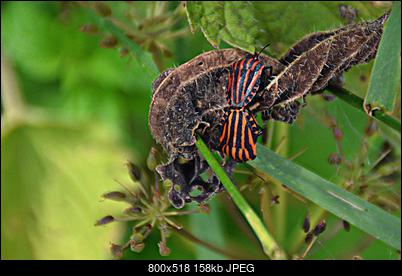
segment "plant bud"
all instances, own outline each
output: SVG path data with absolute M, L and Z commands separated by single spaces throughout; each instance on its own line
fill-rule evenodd
M 111 191 L 113 192 L 109 192 L 102 195 L 103 198 L 116 201 L 125 201 L 127 198 L 126 194 L 118 191 Z
M 106 216 L 98 220 L 95 224 L 95 226 L 98 226 L 107 224 L 113 222 L 115 220 L 113 216 L 109 215 L 107 216 Z
M 127 166 L 129 170 L 129 174 L 131 179 L 135 182 L 136 182 L 140 181 L 141 177 L 141 169 L 136 165 L 130 161 L 128 161 L 127 164 Z
M 342 162 L 342 158 L 340 154 L 336 153 L 331 153 L 328 158 L 328 162 L 332 165 L 338 165 Z
M 333 126 L 332 132 L 333 130 L 333 134 L 335 138 L 337 141 L 341 141 L 343 136 L 343 134 L 341 130 L 340 128 L 339 130 L 339 128 L 335 126 L 334 128 Z
M 101 41 L 100 44 L 99 44 L 101 48 L 112 48 L 116 47 L 118 43 L 117 39 L 113 36 L 111 35 L 107 35 L 109 36 L 105 36 Z
M 110 250 L 113 256 L 117 258 L 121 258 L 123 255 L 123 250 L 122 246 L 112 243 L 111 242 L 110 249 Z
M 342 220 L 343 226 L 343 227 L 345 230 L 345 231 L 349 232 L 350 230 L 350 226 L 349 222 L 345 221 L 347 220 Z
M 98 29 L 96 25 L 88 24 L 84 25 L 82 25 L 79 30 L 84 33 L 89 34 L 96 34 L 98 33 Z
M 97 1 L 94 3 L 94 7 L 97 13 L 101 16 L 106 17 L 111 15 L 112 14 L 112 10 L 111 10 L 110 6 L 105 3 L 101 1 Z
M 313 231 L 315 236 L 317 236 L 321 234 L 321 233 L 325 231 L 326 227 L 326 222 L 327 221 L 323 220 L 318 223 L 320 224 L 317 224 Z
M 305 238 L 305 243 L 308 244 L 311 242 L 314 235 L 315 234 L 311 231 L 308 233 L 307 234 Z
M 166 245 L 166 244 L 161 241 L 161 242 L 158 243 L 160 255 L 162 256 L 166 256 L 170 255 L 171 251 Z
M 130 249 L 134 252 L 139 253 L 144 249 L 145 245 L 143 242 L 139 243 L 137 243 L 133 240 L 130 240 Z
M 133 214 L 137 214 L 141 213 L 142 209 L 139 207 L 130 207 L 126 209 L 125 208 L 124 213 L 128 215 Z
M 137 232 L 136 232 L 131 236 L 131 240 L 138 244 L 138 243 L 142 243 L 144 241 L 144 237 L 141 233 Z
M 148 223 L 149 224 L 147 224 L 143 227 L 145 227 L 144 235 L 143 233 L 145 239 L 152 231 L 152 225 Z
M 306 216 L 303 223 L 303 229 L 305 233 L 308 233 L 310 229 L 310 221 L 309 216 Z

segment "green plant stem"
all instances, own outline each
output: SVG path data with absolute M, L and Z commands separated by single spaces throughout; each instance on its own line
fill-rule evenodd
M 267 230 L 262 222 L 248 203 L 241 194 L 228 176 L 222 168 L 212 153 L 208 148 L 202 139 L 199 136 L 196 143 L 196 145 L 199 151 L 216 175 L 220 180 L 230 195 L 234 202 L 243 214 L 254 231 L 260 241 L 265 254 L 271 259 L 286 259 L 286 255 L 284 251 L 280 248 L 276 242 Z
M 328 86 L 327 89 L 329 91 L 340 99 L 346 102 L 350 105 L 364 112 L 364 100 L 356 95 L 349 91 L 344 88 L 332 86 Z M 373 110 L 372 117 L 385 124 L 396 131 L 401 132 L 401 122 L 395 118 L 387 114 L 381 110 Z
M 276 229 L 275 235 L 279 242 L 283 243 L 285 239 L 286 229 L 286 224 L 287 214 L 286 216 L 287 208 L 287 194 L 285 190 L 279 182 L 276 186 L 278 192 L 279 198 L 279 203 L 274 209 L 275 213 Z M 283 145 L 277 153 L 284 157 L 288 157 L 288 139 L 289 125 L 282 123 L 277 122 L 276 127 L 276 141 L 280 141 L 284 136 Z

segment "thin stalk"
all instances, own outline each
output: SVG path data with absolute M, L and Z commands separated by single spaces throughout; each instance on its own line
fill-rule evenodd
M 250 256 L 240 255 L 234 254 L 233 252 L 229 252 L 225 250 L 207 242 L 199 239 L 189 232 L 183 229 L 184 228 L 178 229 L 180 228 L 173 227 L 172 229 L 182 236 L 195 243 L 205 247 L 206 248 L 210 250 L 225 256 L 230 259 L 250 259 Z
M 260 208 L 263 218 L 263 220 L 266 226 L 271 233 L 275 233 L 275 227 L 274 229 L 275 224 L 273 223 L 271 210 L 272 210 L 270 202 L 270 194 L 268 189 L 268 185 L 267 185 L 263 187 L 262 186 L 260 193 Z
M 199 151 L 226 189 L 226 190 L 232 198 L 234 202 L 243 214 L 246 219 L 254 231 L 260 241 L 265 254 L 271 259 L 286 259 L 286 255 L 284 251 L 280 248 L 276 242 L 267 230 L 262 222 L 248 203 L 244 198 L 228 176 L 222 168 L 212 153 L 208 148 L 202 139 L 199 136 L 196 143 L 196 145 Z
M 279 197 L 280 204 L 274 208 L 275 213 L 276 229 L 275 233 L 277 238 L 279 242 L 283 243 L 286 233 L 286 221 L 287 217 L 286 215 L 288 203 L 287 204 L 288 199 L 287 194 L 285 190 L 281 185 L 276 185 Z M 288 141 L 289 125 L 281 123 L 277 123 L 277 130 L 275 133 L 277 141 L 281 141 L 281 146 L 277 148 L 276 152 L 284 157 L 288 157 Z
M 313 238 L 306 249 L 301 258 L 301 259 L 305 259 L 305 258 L 310 251 L 315 242 L 316 242 L 317 238 L 315 235 Z
M 222 204 L 228 213 L 234 220 L 234 221 L 239 228 L 244 234 L 250 242 L 257 246 L 259 245 L 259 241 L 258 240 L 248 225 L 244 218 L 236 207 L 232 200 L 226 195 L 222 196 L 220 194 L 220 198 L 223 202 L 223 204 Z
M 346 102 L 350 105 L 363 112 L 364 112 L 364 100 L 351 92 L 343 88 L 339 87 L 332 86 L 328 86 L 326 89 L 335 95 L 340 99 Z M 387 114 L 381 110 L 373 110 L 372 117 L 385 124 L 389 127 L 395 130 L 400 133 L 401 131 L 401 122 L 395 118 Z
M 289 254 L 292 255 L 298 252 L 301 246 L 303 245 L 306 234 L 302 229 L 301 225 L 300 224 L 300 228 L 295 228 L 293 233 L 291 235 L 291 240 L 293 241 L 292 246 L 289 251 Z M 314 206 L 314 208 L 311 212 L 310 219 L 310 225 L 316 225 L 319 221 L 323 219 L 323 218 L 326 214 L 326 210 L 318 206 Z

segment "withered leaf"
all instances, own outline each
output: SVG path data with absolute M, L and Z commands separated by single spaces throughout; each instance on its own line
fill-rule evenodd
M 169 158 L 167 163 L 155 168 L 164 180 L 169 179 L 173 184 L 169 194 L 170 201 L 177 208 L 183 207 L 186 202 L 196 201 L 202 202 L 223 188 L 214 174 L 207 183 L 201 180 L 200 174 L 207 169 L 200 157 L 195 146 L 197 133 L 211 146 L 220 134 L 219 125 L 221 116 L 228 105 L 226 98 L 226 89 L 229 67 L 232 63 L 245 57 L 247 53 L 238 49 L 223 49 L 204 53 L 176 68 L 171 68 L 162 73 L 154 82 L 152 86 L 153 95 L 149 115 L 149 124 L 153 138 L 167 151 Z M 261 54 L 265 65 L 272 65 L 273 75 L 263 82 L 267 84 L 265 88 L 258 92 L 248 108 L 255 113 L 262 111 L 263 119 L 271 119 L 291 123 L 295 120 L 299 110 L 303 105 L 297 101 L 310 93 L 322 91 L 332 79 L 342 79 L 341 74 L 352 66 L 366 62 L 375 57 L 385 21 L 388 19 L 389 12 L 376 20 L 347 26 L 331 31 L 310 34 L 298 42 L 278 61 Z M 189 195 L 196 187 L 202 193 L 196 198 Z M 189 161 L 186 165 L 178 162 L 179 156 Z
M 228 106 L 225 95 L 228 73 L 228 67 L 234 62 L 245 57 L 247 53 L 238 49 L 226 49 L 207 52 L 200 55 L 175 69 L 169 69 L 161 74 L 153 83 L 153 95 L 149 115 L 149 125 L 154 139 L 164 147 L 173 160 L 177 155 L 191 160 L 195 152 L 195 134 L 198 130 L 206 140 L 213 140 L 216 134 L 218 124 L 224 108 Z M 279 62 L 271 58 L 261 55 L 265 63 L 271 65 L 276 70 L 281 66 Z M 205 133 L 202 129 L 208 129 Z
M 330 80 L 340 75 L 354 65 L 367 62 L 375 56 L 381 36 L 383 30 L 383 26 L 389 15 L 389 11 L 376 20 L 347 26 L 339 29 L 327 32 L 321 32 L 310 34 L 293 46 L 279 61 L 286 66 L 284 70 L 278 74 L 266 88 L 262 97 L 261 107 L 257 110 L 269 109 L 272 105 L 287 103 L 301 98 L 310 92 L 319 92 L 325 88 Z M 275 98 L 274 104 L 271 98 Z
M 303 53 L 296 58 L 289 64 L 276 76 L 272 80 L 265 89 L 263 93 L 261 104 L 264 109 L 268 109 L 273 105 L 280 102 L 285 103 L 291 102 L 299 98 L 308 93 L 313 85 L 320 76 L 320 72 L 322 72 L 327 61 L 331 43 L 330 39 L 325 39 L 307 51 Z

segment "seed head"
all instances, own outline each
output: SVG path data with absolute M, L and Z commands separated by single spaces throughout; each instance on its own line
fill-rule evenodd
M 113 222 L 115 220 L 113 216 L 109 215 L 107 216 L 106 216 L 98 220 L 95 224 L 95 226 L 98 226 L 107 224 Z
M 95 34 L 99 31 L 98 30 L 97 26 L 90 24 L 85 24 L 87 25 L 82 25 L 79 30 L 84 33 L 89 34 Z
M 126 165 L 127 165 L 129 172 L 130 178 L 135 182 L 136 182 L 140 181 L 141 177 L 141 169 L 136 165 L 130 161 L 128 161 Z
M 111 35 L 107 35 L 109 36 L 105 36 L 100 42 L 99 46 L 102 48 L 114 48 L 118 43 L 117 39 L 113 36 Z
M 111 191 L 113 192 L 109 192 L 102 195 L 103 198 L 116 201 L 122 201 L 126 200 L 127 197 L 126 194 L 118 191 Z
M 164 242 L 161 241 L 158 243 L 160 255 L 162 256 L 166 256 L 170 255 L 171 252 L 170 248 L 168 248 Z
M 308 244 L 310 243 L 314 235 L 313 231 L 309 231 L 311 232 L 308 232 L 305 238 L 305 243 Z
M 308 232 L 310 229 L 310 220 L 309 216 L 306 216 L 303 223 L 303 229 L 305 233 L 309 233 Z
M 110 245 L 110 250 L 113 256 L 117 258 L 121 258 L 123 255 L 123 250 L 122 246 L 112 243 Z
M 319 236 L 321 233 L 325 231 L 326 227 L 326 222 L 327 221 L 323 220 L 319 222 L 316 226 L 313 231 L 315 236 Z
M 141 213 L 142 209 L 139 207 L 130 207 L 126 209 L 125 208 L 124 213 L 129 215 L 130 214 L 136 214 Z
M 328 158 L 328 162 L 332 165 L 339 165 L 342 161 L 342 156 L 340 154 L 336 153 L 331 153 Z
M 110 6 L 105 3 L 101 1 L 95 1 L 94 6 L 96 12 L 101 16 L 106 17 L 111 15 L 112 14 L 112 10 L 111 10 Z
M 336 127 L 333 127 L 332 132 L 333 130 L 333 134 L 335 138 L 337 141 L 341 141 L 343 137 L 343 134 L 340 128 Z
M 343 223 L 343 227 L 345 230 L 345 231 L 349 232 L 350 230 L 350 226 L 349 222 L 348 222 L 345 220 L 343 220 L 342 223 Z
M 138 243 L 133 240 L 130 240 L 130 249 L 134 252 L 139 253 L 144 249 L 145 245 L 143 242 Z

